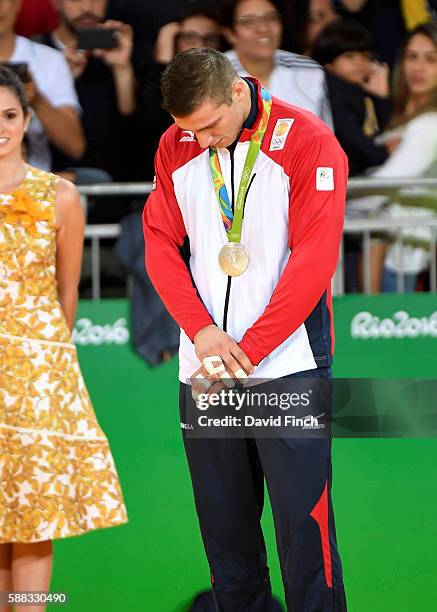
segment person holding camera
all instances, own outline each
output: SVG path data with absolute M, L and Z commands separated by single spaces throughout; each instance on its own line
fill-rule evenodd
M 83 174 L 90 174 L 91 168 L 94 182 L 104 170 L 104 180 L 132 180 L 131 165 L 126 158 L 130 147 L 125 138 L 133 138 L 132 120 L 135 114 L 136 106 L 135 92 L 136 88 L 134 73 L 131 60 L 133 44 L 133 32 L 131 26 L 119 21 L 105 19 L 108 0 L 55 0 L 55 6 L 59 13 L 59 26 L 53 33 L 46 35 L 41 39 L 45 44 L 62 51 L 71 71 L 82 111 L 82 120 L 87 140 L 87 148 L 84 155 L 78 160 L 69 159 L 59 151 L 55 151 L 55 168 L 60 169 L 74 167 L 80 183 Z
M 80 158 L 85 149 L 85 141 L 79 118 L 79 105 L 72 78 L 66 62 L 62 54 L 14 33 L 14 22 L 20 7 L 20 0 L 3 0 L 0 4 L 0 63 L 7 64 L 20 75 L 25 84 L 26 95 L 33 114 L 27 132 L 28 163 L 44 170 L 50 170 L 52 166 L 52 158 L 49 144 L 53 145 L 74 159 Z

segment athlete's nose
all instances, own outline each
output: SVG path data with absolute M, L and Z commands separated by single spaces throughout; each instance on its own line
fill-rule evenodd
M 209 134 L 196 134 L 197 139 L 201 148 L 207 148 L 213 144 L 214 140 L 215 140 L 213 136 Z

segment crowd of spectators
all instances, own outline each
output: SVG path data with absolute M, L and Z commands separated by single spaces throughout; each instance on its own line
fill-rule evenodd
M 436 32 L 437 0 L 168 0 L 164 3 L 139 0 L 0 0 L 0 62 L 13 65 L 23 78 L 33 115 L 25 143 L 25 153 L 30 163 L 62 174 L 79 184 L 115 181 L 150 181 L 153 177 L 153 158 L 160 136 L 172 120 L 161 108 L 159 83 L 162 71 L 175 54 L 188 48 L 206 46 L 224 50 L 240 75 L 254 75 L 276 96 L 313 112 L 333 128 L 349 159 L 351 177 L 370 173 L 377 177 L 434 176 L 437 169 L 437 36 Z M 401 266 L 408 289 L 414 290 L 429 262 L 429 236 L 426 231 L 405 232 L 407 246 L 402 259 L 387 235 L 372 241 L 372 290 L 394 290 L 396 270 Z M 416 202 L 378 198 L 353 199 L 347 206 L 351 212 L 377 210 L 383 214 L 434 214 L 433 197 Z M 360 243 L 350 239 L 346 242 L 347 290 L 362 290 Z M 83 27 L 117 31 L 114 48 L 80 48 L 80 34 Z

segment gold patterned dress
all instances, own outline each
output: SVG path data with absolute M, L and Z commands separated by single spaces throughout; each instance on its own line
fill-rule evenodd
M 56 239 L 54 198 L 57 177 L 30 167 L 20 188 L 8 195 L 0 194 L 0 542 L 34 542 L 77 535 L 96 529 L 125 523 L 127 518 L 116 471 L 106 438 L 97 421 L 79 368 L 75 347 L 57 298 L 55 271 Z

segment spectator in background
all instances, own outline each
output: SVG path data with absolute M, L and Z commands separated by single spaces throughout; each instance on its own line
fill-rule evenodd
M 139 105 L 143 137 L 143 148 L 139 156 L 143 164 L 143 178 L 150 181 L 154 175 L 154 157 L 162 133 L 170 126 L 173 121 L 170 115 L 162 109 L 161 104 L 162 97 L 160 87 L 161 74 L 166 66 L 177 53 L 192 48 L 208 47 L 220 50 L 223 42 L 216 13 L 209 2 L 202 0 L 198 0 L 188 3 L 177 20 L 163 26 L 158 35 L 155 48 L 155 63 L 140 80 L 140 100 Z
M 58 16 L 53 5 L 52 0 L 21 0 L 21 4 L 15 24 L 15 32 L 20 35 L 29 38 L 35 35 L 43 34 L 54 30 L 58 24 Z
M 193 48 L 207 47 L 219 50 L 221 46 L 220 31 L 215 11 L 208 2 L 202 1 L 188 3 L 178 20 L 167 24 L 160 29 L 155 46 L 155 59 L 157 63 L 163 65 L 168 63 L 172 60 L 176 53 Z
M 136 84 L 131 59 L 133 40 L 132 27 L 121 22 L 105 19 L 107 0 L 54 0 L 60 19 L 59 26 L 54 32 L 43 37 L 43 43 L 62 51 L 70 69 L 82 109 L 82 120 L 87 140 L 86 152 L 78 160 L 70 159 L 59 150 L 54 152 L 56 169 L 74 168 L 78 183 L 94 182 L 112 179 L 122 181 L 134 180 L 133 166 L 130 155 L 132 151 L 131 143 L 134 138 L 134 120 L 136 108 L 135 88 Z M 87 27 L 117 28 L 119 45 L 114 49 L 108 50 L 80 51 L 77 47 L 77 34 L 80 29 Z
M 341 11 L 352 16 L 370 30 L 374 44 L 374 49 L 379 59 L 387 63 L 392 68 L 396 60 L 398 51 L 402 44 L 407 31 L 411 31 L 420 24 L 425 23 L 436 17 L 437 11 L 437 0 L 336 0 Z
M 374 139 L 387 124 L 391 113 L 388 66 L 372 60 L 372 43 L 370 35 L 366 29 L 357 22 L 338 19 L 328 25 L 317 38 L 313 50 L 313 58 L 327 70 L 327 83 L 334 124 L 334 131 L 349 159 L 350 176 L 361 174 L 370 167 L 379 165 L 385 161 L 389 152 L 385 144 L 376 144 Z
M 394 115 L 384 139 L 393 151 L 388 160 L 371 175 L 380 178 L 437 177 L 437 23 L 430 23 L 419 26 L 409 34 L 404 45 L 394 76 Z M 415 291 L 418 275 L 429 267 L 431 232 L 429 228 L 423 228 L 404 229 L 402 233 L 404 245 L 403 252 L 397 244 L 390 244 L 385 259 L 382 284 L 382 290 L 386 292 L 397 291 L 397 271 L 403 273 L 405 291 Z M 402 192 L 389 207 L 389 214 L 395 216 L 434 216 L 436 209 L 435 196 L 426 193 Z
M 167 0 L 160 2 L 153 0 L 109 0 L 108 17 L 131 25 L 134 30 L 134 39 L 133 62 L 137 74 L 145 74 L 150 68 L 154 60 L 154 51 L 157 34 L 163 25 L 173 21 L 188 4 L 188 0 Z
M 285 101 L 312 111 L 332 127 L 332 118 L 326 91 L 324 72 L 318 64 L 311 59 L 279 49 L 283 31 L 283 6 L 281 0 L 225 0 L 222 5 L 221 22 L 226 36 L 233 49 L 226 54 L 241 77 L 251 75 L 259 79 L 264 86 L 275 96 Z
M 27 135 L 28 160 L 30 164 L 44 170 L 49 170 L 53 167 L 49 143 L 54 145 L 74 159 L 80 159 L 85 148 L 85 142 L 79 116 L 79 105 L 69 68 L 61 53 L 15 34 L 13 28 L 20 4 L 18 0 L 3 0 L 0 4 L 0 63 L 26 63 L 27 74 L 25 86 L 27 99 L 33 112 Z
M 414 29 L 419 25 L 426 23 L 436 17 L 437 9 L 437 4 L 436 0 L 394 0 L 376 3 L 374 0 L 336 0 L 351 12 L 358 12 L 372 5 L 378 4 L 383 5 L 387 8 L 391 4 L 393 8 L 397 5 L 402 15 L 405 27 L 410 31 Z
M 311 56 L 314 42 L 320 32 L 330 23 L 340 17 L 334 5 L 333 0 L 293 0 L 290 4 L 290 12 L 291 16 L 290 23 L 290 33 L 292 50 L 298 53 Z
M 313 56 L 327 70 L 327 84 L 333 116 L 335 134 L 348 157 L 350 177 L 359 175 L 370 167 L 382 164 L 388 157 L 389 151 L 386 145 L 376 143 L 374 139 L 386 125 L 390 117 L 391 107 L 389 96 L 389 71 L 387 66 L 371 60 L 372 43 L 370 35 L 366 29 L 355 21 L 338 19 L 326 26 L 314 43 Z M 357 292 L 363 288 L 360 280 L 362 244 L 361 237 L 346 235 L 344 240 L 345 258 L 345 284 L 347 292 Z M 376 253 L 381 252 L 380 243 L 372 241 L 374 269 L 371 275 L 374 284 L 373 289 L 379 288 L 381 267 Z

